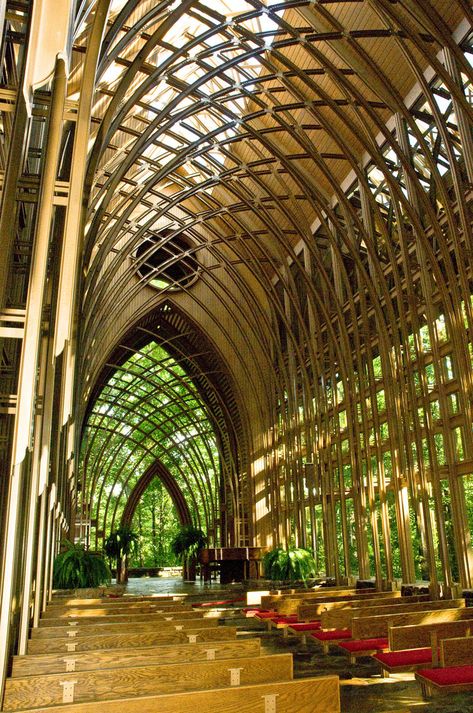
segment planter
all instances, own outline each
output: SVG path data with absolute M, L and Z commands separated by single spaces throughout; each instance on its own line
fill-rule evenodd
M 79 599 L 111 597 L 111 598 L 121 596 L 125 593 L 125 585 L 108 585 L 99 587 L 89 588 L 63 589 L 53 590 L 53 595 L 56 597 L 70 597 Z

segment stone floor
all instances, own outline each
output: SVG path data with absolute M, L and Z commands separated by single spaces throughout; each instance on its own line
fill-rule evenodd
M 347 658 L 334 648 L 328 657 L 319 652 L 315 644 L 303 649 L 294 638 L 284 639 L 281 633 L 268 633 L 260 623 L 253 619 L 243 619 L 235 621 L 232 617 L 227 624 L 239 626 L 239 637 L 260 636 L 264 650 L 268 652 L 293 652 L 295 678 L 307 677 L 320 674 L 336 674 L 340 676 L 342 713 L 388 713 L 389 711 L 417 713 L 473 713 L 473 693 L 458 695 L 438 696 L 426 702 L 422 700 L 420 689 L 414 679 L 413 674 L 401 674 L 385 679 L 381 678 L 378 668 L 374 660 L 369 657 L 359 659 L 356 665 L 350 665 Z M 239 585 L 230 585 L 223 587 L 218 583 L 208 584 L 185 582 L 180 578 L 144 578 L 130 580 L 127 587 L 128 594 L 145 594 L 182 593 L 192 597 L 218 597 L 227 598 L 242 596 L 244 592 Z

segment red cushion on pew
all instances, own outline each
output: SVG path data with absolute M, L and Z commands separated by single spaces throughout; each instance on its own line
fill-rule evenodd
M 416 649 L 393 651 L 375 654 L 374 658 L 391 667 L 402 666 L 408 666 L 425 663 L 431 663 L 432 659 L 432 649 L 429 647 Z
M 249 606 L 251 607 L 246 607 L 241 610 L 245 613 L 252 612 L 266 612 L 269 610 L 256 606 Z
M 387 638 L 383 638 L 375 638 L 356 640 L 348 641 L 340 643 L 340 647 L 346 649 L 350 653 L 362 651 L 368 651 L 376 649 L 380 650 L 388 648 L 389 644 Z
M 439 685 L 447 685 L 467 683 L 473 683 L 473 665 L 464 665 L 466 666 L 447 667 L 443 668 L 423 669 L 418 671 L 419 674 L 435 683 Z
M 321 625 L 320 621 L 315 620 L 311 622 L 297 622 L 290 624 L 289 628 L 299 632 L 300 631 L 315 631 L 320 629 Z
M 321 641 L 327 641 L 341 639 L 351 639 L 351 630 L 347 629 L 343 629 L 339 630 L 317 631 L 309 635 L 314 638 Z
M 262 619 L 270 619 L 274 618 L 277 614 L 277 612 L 273 611 L 260 611 L 255 614 L 256 617 Z
M 272 618 L 271 619 L 272 622 L 277 623 L 296 623 L 297 621 L 297 614 L 293 614 L 295 615 L 279 615 Z

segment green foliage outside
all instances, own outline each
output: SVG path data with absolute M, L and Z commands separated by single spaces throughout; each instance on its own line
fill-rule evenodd
M 198 390 L 180 363 L 155 342 L 150 342 L 118 368 L 102 390 L 89 416 L 81 447 L 81 466 L 88 475 L 86 479 L 88 489 L 83 498 L 91 503 L 90 516 L 92 521 L 91 540 L 103 530 L 107 536 L 113 522 L 120 522 L 126 502 L 142 475 L 159 460 L 176 482 L 191 511 L 192 520 L 206 528 L 214 525 L 207 521 L 209 514 L 218 511 L 218 479 L 221 469 L 214 422 L 209 415 Z M 170 548 L 170 541 L 180 527 L 174 507 L 166 491 L 155 480 L 144 493 L 134 516 L 132 527 L 138 534 L 137 552 L 129 557 L 129 567 L 171 566 L 178 563 Z
M 86 550 L 83 544 L 79 543 L 74 544 L 66 539 L 62 544 L 63 550 L 55 557 L 53 568 L 53 587 L 57 589 L 67 589 L 96 587 L 110 582 L 111 574 L 102 554 Z
M 155 478 L 144 493 L 136 509 L 131 528 L 138 534 L 137 550 L 129 557 L 129 566 L 144 568 L 175 566 L 180 564 L 179 557 L 175 555 L 171 547 L 172 542 L 179 530 L 180 525 L 174 505 L 168 492 L 159 479 Z

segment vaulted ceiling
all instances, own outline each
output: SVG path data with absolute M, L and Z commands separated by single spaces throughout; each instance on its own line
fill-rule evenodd
M 334 359 L 342 360 L 343 345 L 330 325 L 335 313 L 341 319 L 344 299 L 362 286 L 376 311 L 378 295 L 388 295 L 389 283 L 383 272 L 400 251 L 386 225 L 392 217 L 385 193 L 394 196 L 400 207 L 397 216 L 408 216 L 416 230 L 423 227 L 412 215 L 413 195 L 432 219 L 444 211 L 448 190 L 459 191 L 458 181 L 447 189 L 441 182 L 444 171 L 457 171 L 457 128 L 441 101 L 444 85 L 464 112 L 472 111 L 463 93 L 445 70 L 444 53 L 453 59 L 464 77 L 471 76 L 471 65 L 458 43 L 465 39 L 472 10 L 464 0 L 398 0 L 288 0 L 282 3 L 256 0 L 101 0 L 81 5 L 77 16 L 69 88 L 70 102 L 89 97 L 91 114 L 86 175 L 79 367 L 83 414 L 116 353 L 132 340 L 141 341 L 140 323 L 165 308 L 178 317 L 171 336 L 180 350 L 192 332 L 188 366 L 195 379 L 206 379 L 213 358 L 219 373 L 209 392 L 219 403 L 214 415 L 216 422 L 230 422 L 234 446 L 228 462 L 245 462 L 256 421 L 282 397 L 279 375 L 288 367 L 287 344 L 290 340 L 298 365 L 308 364 L 307 383 L 323 371 L 326 358 L 309 343 L 317 331 Z M 268 433 L 260 426 L 260 445 L 269 438 L 273 415 L 267 419 Z M 428 133 L 435 122 L 440 128 L 442 146 Z M 417 154 L 413 163 L 407 155 L 409 144 Z M 438 187 L 426 197 L 428 181 Z M 151 330 L 156 337 L 159 319 Z

